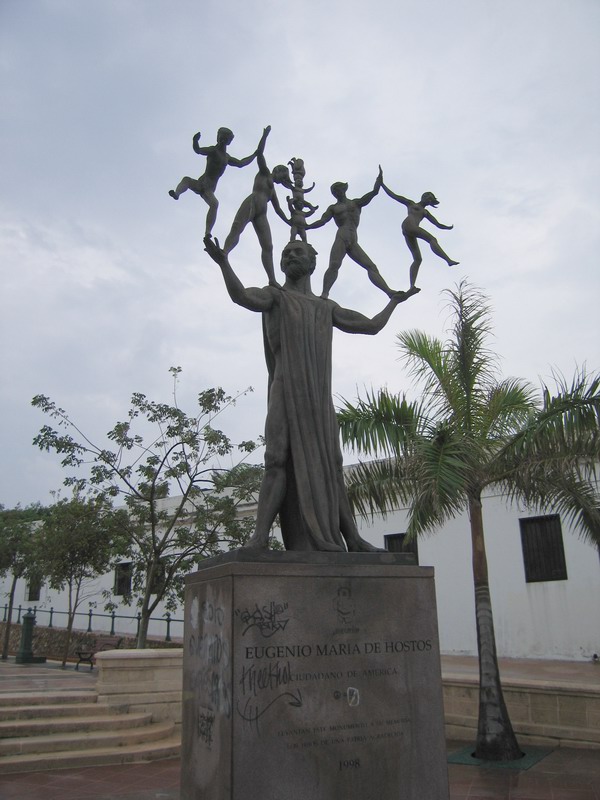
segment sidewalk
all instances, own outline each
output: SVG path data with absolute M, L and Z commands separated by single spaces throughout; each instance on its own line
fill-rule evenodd
M 449 764 L 450 800 L 600 800 L 600 750 L 565 749 L 555 750 L 527 771 Z M 179 800 L 179 759 L 148 763 L 22 774 L 2 776 L 0 763 L 0 800 Z M 0 663 L 0 692 L 87 689 L 94 685 L 97 671 L 81 670 L 76 673 L 71 664 L 64 672 L 56 662 L 45 665 L 16 665 L 13 659 Z M 535 682 L 540 681 L 577 686 L 598 686 L 600 682 L 600 665 L 577 662 L 560 662 L 501 659 L 501 671 L 505 678 L 515 676 Z M 477 663 L 475 658 L 443 656 L 443 674 L 477 674 Z M 461 749 L 465 742 L 448 742 L 448 753 Z

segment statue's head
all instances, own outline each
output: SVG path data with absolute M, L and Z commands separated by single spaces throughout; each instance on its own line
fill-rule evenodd
M 220 127 L 217 132 L 217 143 L 223 143 L 228 146 L 233 140 L 234 136 L 233 132 L 229 129 L 225 127 Z
M 292 183 L 288 168 L 287 166 L 280 164 L 273 168 L 272 173 L 272 178 L 275 183 L 281 184 L 285 186 L 286 188 L 293 189 Z
M 430 205 L 436 207 L 440 203 L 432 192 L 424 192 L 421 197 L 421 204 L 426 205 Z
M 336 182 L 331 185 L 330 190 L 334 197 L 338 200 L 344 198 L 345 194 L 348 189 L 348 183 L 342 182 Z
M 296 240 L 288 243 L 283 249 L 281 259 L 281 269 L 286 276 L 295 279 L 312 274 L 316 267 L 316 260 L 317 252 L 311 244 L 300 240 Z

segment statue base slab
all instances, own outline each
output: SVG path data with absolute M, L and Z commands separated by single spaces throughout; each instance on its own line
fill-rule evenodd
M 277 552 L 250 554 L 237 552 L 211 559 L 186 580 L 182 725 L 182 800 L 283 800 L 420 800 L 448 798 L 448 788 L 441 676 L 433 568 L 407 565 L 412 557 L 390 553 L 348 554 Z

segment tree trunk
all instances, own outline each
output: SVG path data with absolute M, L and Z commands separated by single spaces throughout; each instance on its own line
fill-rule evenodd
M 148 631 L 149 621 L 149 616 L 150 616 L 147 605 L 142 606 L 139 628 L 136 644 L 136 649 L 145 649 Z
M 68 598 L 69 603 L 68 612 L 68 621 L 66 633 L 66 641 L 63 654 L 62 668 L 65 668 L 68 657 L 71 638 L 75 615 L 79 606 L 81 588 L 83 579 L 84 578 L 78 577 L 68 582 L 69 589 Z M 74 590 L 73 582 L 76 585 Z M 75 590 L 75 596 L 72 595 Z
M 136 649 L 145 649 L 147 639 L 149 623 L 151 614 L 159 600 L 158 596 L 152 606 L 150 602 L 151 592 L 156 572 L 159 565 L 158 561 L 153 560 L 147 569 L 146 576 L 143 602 L 140 611 L 140 618 L 139 629 L 136 644 Z
M 62 668 L 65 669 L 68 658 L 70 644 L 74 619 L 74 613 L 72 614 L 69 610 L 68 617 L 68 621 L 66 633 L 66 639 L 65 646 L 63 651 Z
M 150 591 L 154 570 L 153 564 L 148 571 L 146 577 L 146 582 L 143 602 L 140 611 L 140 620 L 138 634 L 136 644 L 136 649 L 145 649 L 148 631 L 150 615 Z
M 5 629 L 1 660 L 7 660 L 9 647 L 13 608 L 14 604 L 14 597 L 18 576 L 13 575 L 9 597 L 7 620 Z
M 491 761 L 504 761 L 520 759 L 523 754 L 516 739 L 504 700 L 500 679 L 488 578 L 487 558 L 485 548 L 481 499 L 477 496 L 469 498 L 469 509 L 471 528 L 476 620 L 480 683 L 479 690 L 479 710 L 478 727 L 474 757 Z

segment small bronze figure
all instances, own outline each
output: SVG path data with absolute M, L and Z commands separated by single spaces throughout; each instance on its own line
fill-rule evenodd
M 280 218 L 288 224 L 288 220 L 281 208 L 275 190 L 274 183 L 279 183 L 292 190 L 292 185 L 287 166 L 278 164 L 271 173 L 266 163 L 264 156 L 264 146 L 271 129 L 269 125 L 264 131 L 258 147 L 256 153 L 259 170 L 255 178 L 252 193 L 242 203 L 234 219 L 230 232 L 225 241 L 223 250 L 227 254 L 232 251 L 238 243 L 241 235 L 246 226 L 251 222 L 257 235 L 261 249 L 261 259 L 271 285 L 278 285 L 275 278 L 273 263 L 273 250 L 272 237 L 267 215 L 267 210 L 270 202 Z
M 329 206 L 320 219 L 307 225 L 306 229 L 313 229 L 323 226 L 333 218 L 338 229 L 330 254 L 329 265 L 324 277 L 322 295 L 326 299 L 336 279 L 343 260 L 346 255 L 362 267 L 367 270 L 369 279 L 375 286 L 385 292 L 390 298 L 396 294 L 386 283 L 375 264 L 358 244 L 357 230 L 360 220 L 361 211 L 377 194 L 382 184 L 382 174 L 380 170 L 372 190 L 360 198 L 350 199 L 346 196 L 348 184 L 341 182 L 334 183 L 331 187 L 331 191 L 336 199 L 335 203 Z
M 234 135 L 230 129 L 221 126 L 217 133 L 217 145 L 202 147 L 198 144 L 202 133 L 196 133 L 193 138 L 193 150 L 199 155 L 206 156 L 207 161 L 205 171 L 197 180 L 188 176 L 183 177 L 176 188 L 168 193 L 173 199 L 178 200 L 181 194 L 189 189 L 202 197 L 209 207 L 206 219 L 205 235 L 211 235 L 216 219 L 218 207 L 218 201 L 214 193 L 218 183 L 227 166 L 244 167 L 251 163 L 256 156 L 256 152 L 242 159 L 237 159 L 227 153 L 227 146 L 232 142 Z
M 453 266 L 460 263 L 451 259 L 443 250 L 434 236 L 419 226 L 423 217 L 440 229 L 451 230 L 454 225 L 445 225 L 441 223 L 427 210 L 427 206 L 437 207 L 439 202 L 432 192 L 426 192 L 422 195 L 421 200 L 417 202 L 396 194 L 382 182 L 382 187 L 389 197 L 407 206 L 408 214 L 402 225 L 402 232 L 413 259 L 410 269 L 410 288 L 414 288 L 422 257 L 418 242 L 419 238 L 429 243 L 432 251 L 441 258 L 447 262 L 448 266 Z

